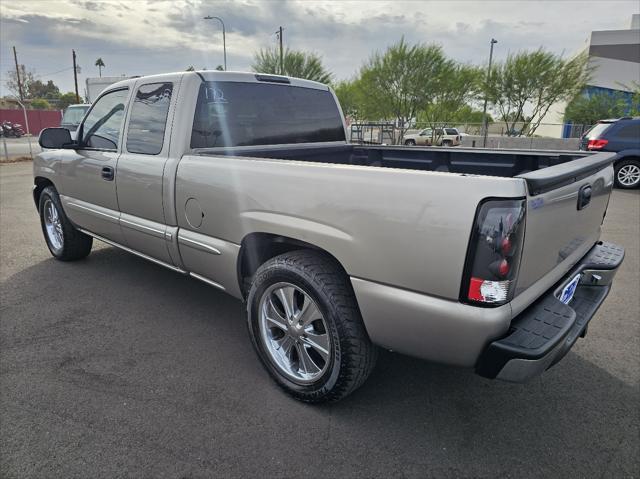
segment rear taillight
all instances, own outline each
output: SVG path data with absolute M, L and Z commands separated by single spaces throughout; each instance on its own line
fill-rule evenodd
M 590 150 L 598 150 L 603 148 L 608 144 L 608 140 L 604 139 L 590 139 L 588 140 L 587 149 Z
M 525 199 L 515 200 L 489 200 L 482 203 L 478 209 L 475 220 L 466 260 L 461 293 L 461 301 L 475 305 L 498 306 L 506 303 L 513 299 L 524 239 L 525 217 Z

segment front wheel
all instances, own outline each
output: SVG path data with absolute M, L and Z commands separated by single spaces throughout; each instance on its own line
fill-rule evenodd
M 404 144 L 406 145 L 404 146 L 415 146 L 416 144 L 415 140 L 406 140 Z
M 640 161 L 635 159 L 622 159 L 615 167 L 615 184 L 618 188 L 629 189 L 637 188 L 640 184 Z
M 92 237 L 85 234 L 75 228 L 66 216 L 62 207 L 58 193 L 54 187 L 50 186 L 42 191 L 39 200 L 39 208 L 42 230 L 48 247 L 52 255 L 57 259 L 64 261 L 71 261 L 81 259 L 85 257 L 90 253 L 92 246 Z
M 260 267 L 254 277 L 247 301 L 248 327 L 253 344 L 263 364 L 278 385 L 298 400 L 315 403 L 340 400 L 363 384 L 375 365 L 377 350 L 368 337 L 348 277 L 332 258 L 316 251 L 302 250 L 283 254 L 270 260 Z

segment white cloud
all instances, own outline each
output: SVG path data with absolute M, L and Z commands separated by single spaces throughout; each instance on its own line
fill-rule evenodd
M 131 0 L 23 0 L 15 3 L 2 2 L 1 21 L 2 48 L 0 68 L 3 74 L 12 66 L 11 46 L 16 44 L 21 62 L 41 73 L 58 71 L 69 64 L 71 47 L 76 50 L 84 75 L 93 75 L 95 58 L 102 57 L 107 65 L 105 75 L 145 74 L 184 69 L 190 65 L 213 68 L 222 62 L 221 30 L 217 23 L 201 19 L 207 14 L 221 16 L 226 22 L 229 69 L 248 70 L 254 50 L 277 45 L 274 33 L 281 24 L 285 29 L 285 43 L 294 48 L 314 51 L 322 55 L 327 66 L 340 78 L 352 76 L 374 50 L 381 50 L 403 36 L 410 42 L 440 42 L 449 56 L 465 62 L 485 63 L 490 37 L 497 37 L 496 58 L 503 58 L 511 51 L 544 47 L 557 52 L 573 53 L 583 48 L 592 30 L 627 28 L 632 14 L 640 10 L 636 1 L 486 1 L 482 2 L 468 1 L 274 1 L 240 0 L 233 2 L 214 2 L 199 0 L 153 1 Z M 64 91 L 72 88 L 73 77 L 66 72 L 50 76 Z M 605 4 L 607 15 L 594 14 L 603 10 Z

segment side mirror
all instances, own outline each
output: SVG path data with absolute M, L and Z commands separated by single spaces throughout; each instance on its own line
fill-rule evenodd
M 42 148 L 53 149 L 69 148 L 76 145 L 72 139 L 70 131 L 65 128 L 46 128 L 39 134 L 39 144 Z

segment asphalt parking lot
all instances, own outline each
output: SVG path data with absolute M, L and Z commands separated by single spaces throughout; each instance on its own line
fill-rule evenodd
M 592 322 L 589 331 L 560 364 L 529 384 L 517 385 L 484 380 L 470 371 L 428 363 L 384 352 L 367 384 L 343 402 L 326 406 L 308 406 L 289 398 L 275 386 L 259 364 L 246 333 L 241 302 L 205 285 L 98 242 L 88 259 L 73 264 L 53 261 L 45 246 L 30 193 L 31 163 L 0 165 L 0 315 L 0 477 L 65 477 L 458 477 L 637 477 L 640 473 L 640 264 L 640 192 L 615 191 L 611 200 L 603 238 L 626 246 L 627 256 L 608 299 Z
M 42 150 L 38 143 L 38 137 L 4 138 L 0 138 L 0 162 L 12 159 L 18 157 L 27 157 L 32 154 L 34 155 L 42 151 Z

